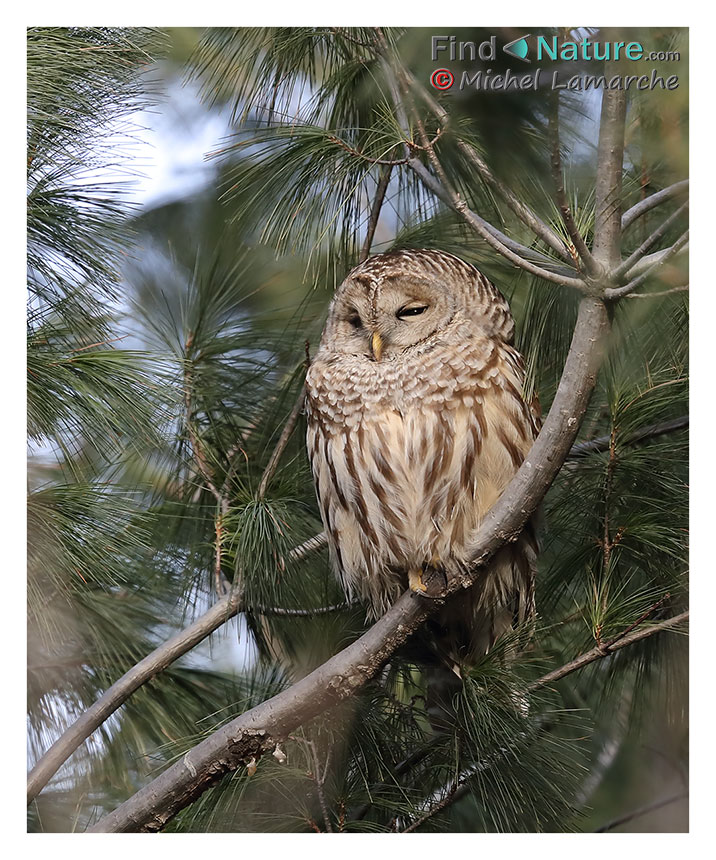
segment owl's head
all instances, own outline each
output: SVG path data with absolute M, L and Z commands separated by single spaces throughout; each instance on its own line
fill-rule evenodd
M 486 335 L 510 341 L 515 330 L 507 303 L 493 285 L 474 267 L 446 252 L 430 250 L 405 250 L 376 255 L 352 270 L 338 289 L 332 303 L 322 342 L 331 352 L 361 356 L 377 361 L 387 361 L 430 343 L 431 339 L 441 334 L 458 315 L 479 323 Z

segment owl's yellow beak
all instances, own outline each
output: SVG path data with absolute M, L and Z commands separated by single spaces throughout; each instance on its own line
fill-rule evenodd
M 374 331 L 371 338 L 371 351 L 373 356 L 376 361 L 380 361 L 382 353 L 383 347 L 383 341 L 380 335 L 377 331 Z

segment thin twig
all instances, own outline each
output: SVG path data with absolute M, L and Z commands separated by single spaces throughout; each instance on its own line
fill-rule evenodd
M 192 331 L 187 337 L 185 345 L 184 382 L 184 395 L 185 417 L 187 432 L 196 464 L 205 484 L 217 502 L 218 509 L 215 518 L 214 561 L 213 575 L 215 591 L 222 598 L 226 593 L 222 569 L 223 525 L 223 516 L 227 513 L 229 506 L 228 498 L 217 488 L 212 470 L 209 466 L 203 446 L 193 422 L 193 385 L 192 362 L 190 355 L 192 351 L 194 335 Z
M 189 334 L 186 343 L 187 355 L 184 368 L 184 401 L 187 433 L 198 469 L 207 487 L 218 503 L 221 504 L 222 496 L 214 481 L 213 473 L 207 461 L 202 443 L 194 427 L 192 418 L 193 410 L 193 377 L 191 369 L 191 360 L 188 356 L 193 340 L 193 334 Z
M 560 210 L 565 227 L 572 241 L 576 252 L 583 262 L 588 273 L 593 277 L 598 277 L 600 273 L 600 268 L 591 253 L 575 222 L 566 196 L 561 156 L 559 128 L 559 97 L 558 92 L 554 90 L 551 100 L 551 109 L 549 123 L 552 141 L 551 164 L 557 204 Z
M 360 600 L 352 600 L 330 605 L 305 609 L 300 609 L 277 607 L 269 607 L 258 605 L 246 607 L 246 611 L 251 610 L 259 614 L 267 616 L 290 617 L 311 617 L 333 613 L 361 605 Z
M 612 649 L 615 644 L 625 638 L 633 630 L 637 628 L 667 600 L 671 597 L 670 592 L 666 592 L 661 598 L 646 609 L 635 621 L 625 628 L 622 632 L 618 634 L 606 643 L 600 643 L 600 647 L 607 653 Z
M 322 532 L 289 551 L 289 558 L 293 561 L 299 561 L 323 547 L 327 544 L 327 536 L 325 532 Z
M 392 159 L 376 158 L 369 156 L 353 148 L 347 143 L 334 135 L 329 135 L 328 138 L 329 141 L 336 144 L 353 156 L 374 165 L 378 165 L 385 166 L 389 168 L 407 163 L 407 157 L 400 159 Z
M 325 796 L 325 781 L 329 766 L 330 758 L 330 749 L 328 750 L 324 767 L 322 771 L 315 741 L 307 741 L 306 743 L 311 750 L 313 759 L 313 778 L 316 785 L 319 801 L 326 831 L 332 833 L 333 829 Z
M 390 181 L 392 170 L 392 165 L 387 165 L 382 172 L 378 182 L 369 217 L 365 239 L 359 257 L 359 263 L 364 262 L 368 258 L 373 241 L 385 196 Z
M 625 445 L 634 444 L 649 438 L 657 437 L 688 428 L 689 424 L 689 416 L 685 415 L 671 420 L 650 425 L 640 428 L 625 436 L 624 440 L 620 440 L 620 444 Z M 611 435 L 607 435 L 573 445 L 569 454 L 569 458 L 581 457 L 586 454 L 602 452 L 609 449 Z
M 689 797 L 688 791 L 682 791 L 673 795 L 653 802 L 623 815 L 598 828 L 593 832 L 597 833 L 608 832 L 625 823 L 668 805 Z
M 597 646 L 563 666 L 548 673 L 526 687 L 529 692 L 561 679 L 591 663 L 604 658 L 621 649 L 649 637 L 654 634 L 671 628 L 689 619 L 689 611 L 680 614 L 656 623 L 641 630 L 637 630 L 627 635 L 622 636 L 612 644 L 608 645 Z
M 630 299 L 649 299 L 689 291 L 689 285 L 687 284 L 666 290 L 654 292 L 642 293 L 633 293 L 626 296 L 623 298 Z
M 265 468 L 260 481 L 257 493 L 257 498 L 261 501 L 265 496 L 266 491 L 275 473 L 282 455 L 288 443 L 297 423 L 303 407 L 305 399 L 305 383 L 304 383 L 295 402 L 283 428 L 282 432 Z
M 455 781 L 450 787 L 444 797 L 419 818 L 403 829 L 401 832 L 406 833 L 415 831 L 426 821 L 445 808 L 454 802 L 456 798 L 455 796 L 460 786 L 459 782 Z

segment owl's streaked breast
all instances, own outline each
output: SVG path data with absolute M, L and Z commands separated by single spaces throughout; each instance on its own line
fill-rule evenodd
M 469 538 L 513 475 L 534 440 L 535 427 L 521 395 L 522 376 L 519 355 L 504 343 L 484 336 L 472 323 L 464 320 L 423 350 L 412 350 L 409 358 L 376 363 L 360 356 L 318 354 L 307 375 L 308 449 L 332 556 L 346 589 L 369 602 L 374 616 L 382 614 L 406 586 L 407 571 L 443 558 L 463 558 Z

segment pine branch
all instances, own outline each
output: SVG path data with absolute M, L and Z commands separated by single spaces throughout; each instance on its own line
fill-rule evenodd
M 561 238 L 515 195 L 513 191 L 494 175 L 475 148 L 464 140 L 458 138 L 457 143 L 458 149 L 476 169 L 483 181 L 499 195 L 518 218 L 528 228 L 567 263 L 571 265 L 572 259 Z M 409 85 L 427 105 L 445 128 L 449 122 L 449 115 L 420 82 L 400 62 L 396 56 L 394 61 L 404 79 Z
M 257 493 L 257 499 L 263 500 L 267 489 L 275 473 L 282 455 L 289 442 L 303 408 L 305 397 L 305 383 L 304 383 L 287 419 L 280 436 L 261 477 Z
M 514 250 L 515 243 L 502 241 L 503 234 L 470 209 L 455 191 L 446 187 L 428 171 L 418 158 L 410 158 L 408 165 L 428 189 L 460 216 L 471 229 L 498 253 L 520 268 L 542 279 L 563 286 L 575 288 L 582 292 L 586 291 L 585 284 L 582 280 L 554 271 L 550 271 L 529 261 L 529 252 L 522 255 Z
M 647 439 L 657 437 L 688 428 L 689 424 L 689 416 L 685 415 L 675 419 L 646 426 L 638 429 L 627 435 L 620 443 L 624 445 L 634 444 Z M 606 435 L 590 440 L 575 444 L 570 451 L 569 458 L 577 458 L 592 453 L 597 453 L 609 450 L 611 435 Z
M 632 269 L 661 238 L 667 233 L 670 228 L 689 208 L 689 201 L 683 204 L 643 241 L 639 247 L 620 265 L 616 269 L 613 273 L 613 280 L 618 281 Z
M 606 658 L 615 652 L 658 633 L 672 628 L 688 619 L 689 613 L 685 612 L 678 615 L 634 632 L 624 632 L 605 645 L 600 645 L 563 666 L 549 673 L 526 687 L 526 691 L 532 692 L 585 667 L 593 662 Z M 476 773 L 493 763 L 489 760 L 467 768 L 446 786 L 434 792 L 427 801 L 421 804 L 424 810 L 422 814 L 400 832 L 413 832 L 440 812 L 467 795 L 470 791 L 470 780 Z M 629 818 L 616 820 L 611 826 L 616 826 Z M 643 618 L 626 630 L 630 631 L 641 623 Z
M 368 258 L 373 241 L 385 196 L 390 181 L 392 170 L 392 164 L 384 168 L 377 186 L 368 221 L 366 236 L 360 253 L 358 262 L 362 263 Z
M 28 804 L 39 794 L 53 776 L 79 746 L 117 710 L 135 691 L 192 649 L 229 620 L 246 608 L 242 606 L 239 591 L 235 590 L 217 602 L 192 624 L 172 637 L 134 666 L 120 678 L 58 738 L 34 766 L 28 776 L 27 798 Z M 256 612 L 270 616 L 310 617 L 349 608 L 351 604 L 343 603 L 329 606 L 303 610 L 274 607 L 253 607 Z M 320 549 L 326 542 L 325 535 L 321 533 L 293 550 L 291 554 L 292 560 L 297 561 Z
M 656 623 L 652 625 L 626 634 L 622 634 L 608 643 L 598 645 L 589 651 L 559 668 L 548 673 L 527 687 L 529 692 L 559 680 L 591 663 L 609 656 L 614 652 L 622 649 L 664 630 L 668 630 L 689 619 L 689 612 L 686 611 L 677 615 Z
M 689 232 L 687 229 L 671 247 L 654 255 L 650 255 L 654 260 L 644 272 L 622 287 L 606 289 L 605 297 L 610 300 L 622 298 L 631 294 L 658 270 L 683 250 L 687 248 L 689 239 Z
M 29 803 L 35 798 L 74 751 L 138 689 L 211 634 L 239 611 L 239 594 L 230 594 L 215 604 L 194 623 L 171 638 L 134 666 L 117 681 L 61 735 L 34 766 L 28 776 L 27 798 Z
M 584 263 L 587 273 L 594 278 L 599 276 L 600 270 L 577 226 L 568 203 L 564 185 L 564 176 L 561 157 L 559 126 L 559 96 L 556 90 L 552 95 L 552 103 L 549 124 L 552 140 L 551 164 L 557 205 L 561 213 L 563 222 L 572 241 L 576 252 Z
M 662 190 L 651 195 L 633 206 L 624 213 L 621 220 L 621 229 L 624 233 L 627 228 L 639 218 L 652 209 L 673 198 L 687 192 L 689 188 L 689 180 L 682 180 Z
M 426 187 L 464 220 L 473 231 L 496 251 L 517 266 L 544 280 L 585 291 L 585 284 L 581 279 L 550 271 L 529 261 L 533 253 L 511 240 L 503 241 L 507 237 L 470 209 L 455 190 L 450 187 L 432 147 L 427 147 L 424 140 L 423 145 L 442 179 L 434 177 L 418 158 L 412 154 L 408 145 L 404 144 L 408 165 Z M 389 54 L 386 40 L 378 27 L 377 33 L 381 43 L 380 51 L 397 118 L 407 141 L 411 139 L 406 98 L 408 94 L 405 71 L 400 66 L 396 66 L 397 60 Z M 401 94 L 401 82 L 404 90 Z
M 596 833 L 608 832 L 619 826 L 651 812 L 678 801 L 689 797 L 688 791 L 682 791 L 662 799 L 652 802 L 612 820 L 593 831 Z

